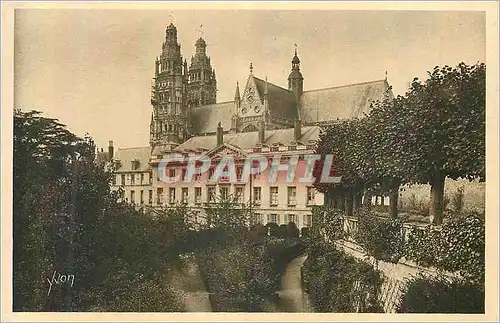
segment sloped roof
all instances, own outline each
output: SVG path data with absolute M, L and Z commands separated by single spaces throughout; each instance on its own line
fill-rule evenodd
M 225 129 L 231 129 L 231 119 L 234 113 L 234 101 L 230 101 L 226 102 L 197 107 L 192 109 L 192 127 L 196 133 L 202 134 L 205 133 L 215 133 L 217 129 L 218 123 L 221 122 L 222 127 Z
M 287 89 L 280 87 L 269 82 L 267 82 L 268 92 L 268 98 L 270 113 L 273 116 L 286 119 L 295 119 L 297 115 L 297 111 L 296 102 L 295 96 L 293 92 Z M 254 76 L 255 83 L 260 96 L 263 99 L 265 91 L 265 81 Z
M 386 80 L 375 81 L 322 89 L 302 92 L 301 101 L 301 118 L 303 123 L 309 124 L 317 122 L 327 122 L 342 119 L 360 117 L 369 112 L 370 104 L 374 101 L 381 100 L 387 92 L 389 86 Z
M 223 138 L 224 142 L 241 149 L 250 149 L 256 147 L 260 144 L 258 132 L 246 132 L 242 133 L 235 133 L 225 134 Z M 201 136 L 193 137 L 180 145 L 174 150 L 178 151 L 195 150 L 198 148 L 202 148 L 210 150 L 217 146 L 217 139 L 215 135 L 208 135 L 206 136 Z M 288 129 L 266 130 L 265 135 L 265 140 L 264 144 L 270 146 L 275 143 L 281 143 L 287 145 L 294 141 L 294 128 L 286 128 Z M 299 141 L 307 143 L 311 140 L 317 140 L 319 137 L 320 128 L 317 126 L 307 126 L 302 128 L 302 135 Z
M 140 171 L 146 171 L 150 168 L 149 163 L 150 153 L 151 149 L 148 145 L 148 147 L 139 147 L 119 149 L 116 152 L 114 159 L 120 161 L 121 167 L 117 169 L 117 172 Z M 132 161 L 137 160 L 139 161 L 139 169 L 132 169 Z

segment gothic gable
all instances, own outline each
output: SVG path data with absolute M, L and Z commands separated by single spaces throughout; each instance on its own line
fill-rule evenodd
M 247 81 L 241 100 L 240 110 L 238 112 L 238 117 L 242 118 L 254 116 L 258 116 L 262 115 L 264 110 L 264 106 L 263 93 L 260 93 L 254 78 L 253 75 L 250 75 Z

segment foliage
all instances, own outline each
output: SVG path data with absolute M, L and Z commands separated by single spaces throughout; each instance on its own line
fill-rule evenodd
M 359 216 L 358 227 L 355 237 L 356 242 L 363 247 L 366 252 L 378 260 L 382 260 L 390 262 L 397 263 L 402 256 L 404 243 L 402 233 L 403 222 L 398 219 L 385 219 L 377 217 L 372 212 L 364 211 L 364 213 Z
M 480 288 L 476 285 L 464 281 L 447 279 L 443 277 L 424 277 L 423 276 L 413 278 L 406 283 L 402 296 L 397 307 L 397 312 L 402 313 L 485 313 L 485 296 L 484 289 Z
M 290 222 L 287 224 L 286 231 L 286 237 L 291 239 L 298 238 L 299 236 L 299 230 L 295 222 Z
M 237 197 L 231 196 L 227 198 L 217 197 L 215 202 L 211 203 L 210 206 L 205 208 L 205 220 L 200 224 L 201 230 L 217 228 L 223 231 L 232 237 L 236 237 L 241 236 L 241 233 L 245 231 L 250 227 L 252 218 L 250 210 L 243 206 L 243 208 Z
M 439 229 L 430 227 L 425 230 L 414 229 L 410 233 L 408 241 L 405 247 L 405 256 L 421 265 L 428 266 L 433 266 L 446 271 L 457 272 L 465 279 L 479 285 L 484 285 L 485 257 L 485 226 L 484 219 L 475 215 L 469 215 L 465 216 L 452 218 Z
M 302 238 L 309 238 L 310 230 L 308 227 L 304 227 L 302 228 L 301 228 L 300 232 L 301 232 L 300 234 Z
M 200 269 L 210 292 L 214 294 L 212 298 L 213 304 L 213 308 L 217 311 L 262 311 L 264 307 L 266 300 L 274 295 L 277 289 L 278 279 L 273 267 L 273 263 L 267 252 L 265 245 L 261 243 L 234 243 L 225 247 L 205 249 L 199 252 L 198 257 L 200 264 Z
M 397 200 L 400 185 L 408 183 L 429 183 L 431 187 L 430 212 L 436 224 L 440 224 L 442 220 L 444 191 L 444 179 L 463 177 L 471 180 L 476 178 L 485 179 L 485 65 L 480 63 L 471 66 L 461 63 L 455 68 L 448 66 L 434 68 L 425 81 L 415 78 L 404 96 L 393 97 L 389 92 L 382 101 L 375 102 L 369 115 L 365 118 L 343 121 L 328 128 L 321 133 L 316 151 L 322 158 L 313 172 L 317 180 L 314 185 L 321 192 L 328 194 L 336 189 L 336 184 L 321 183 L 319 179 L 327 155 L 333 155 L 333 169 L 335 174 L 342 177 L 342 185 L 350 191 L 347 197 L 358 194 L 361 188 L 367 189 L 374 188 L 379 192 L 388 194 L 391 199 L 391 216 L 397 217 Z M 349 216 L 351 207 L 349 203 L 347 208 Z
M 320 236 L 326 237 L 329 241 L 333 241 L 344 238 L 343 219 L 343 211 L 336 209 L 331 209 L 327 210 L 322 206 L 315 206 L 313 209 L 313 218 L 315 219 L 313 225 L 311 229 L 312 230 L 311 234 L 317 237 Z
M 273 222 L 270 222 L 266 224 L 266 228 L 267 227 L 269 231 L 269 235 L 274 237 L 278 237 L 279 235 L 279 225 Z
M 118 194 L 110 191 L 110 173 L 95 163 L 95 147 L 91 138 L 79 138 L 67 131 L 64 126 L 53 119 L 41 117 L 39 112 L 33 111 L 28 112 L 14 111 L 14 183 L 13 218 L 14 248 L 13 311 L 57 311 L 120 310 L 114 302 L 127 299 L 120 305 L 123 310 L 140 310 L 131 306 L 145 304 L 134 291 L 140 286 L 142 293 L 150 298 L 163 301 L 149 303 L 147 309 L 159 311 L 172 309 L 177 303 L 176 296 L 164 287 L 160 296 L 159 289 L 148 289 L 168 271 L 169 260 L 159 243 L 161 233 L 157 224 L 152 218 L 146 217 L 131 207 L 117 201 Z M 48 294 L 48 281 L 54 272 L 75 276 L 74 285 L 55 285 Z
M 309 253 L 303 268 L 304 281 L 306 282 L 309 295 L 316 312 L 381 312 L 382 309 L 379 303 L 378 298 L 381 288 L 382 280 L 380 272 L 374 270 L 370 265 L 358 260 L 355 258 L 335 249 L 320 248 L 316 248 Z
M 452 209 L 455 213 L 460 214 L 463 212 L 465 204 L 464 201 L 464 188 L 463 186 L 458 188 L 456 192 L 453 194 L 451 202 L 452 204 Z
M 414 212 L 420 215 L 428 215 L 429 213 L 429 201 L 424 199 L 419 199 L 416 194 L 412 193 L 411 196 L 409 196 L 407 204 L 407 210 L 410 211 Z

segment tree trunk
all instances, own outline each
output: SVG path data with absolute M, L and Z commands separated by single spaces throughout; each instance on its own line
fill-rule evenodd
M 345 212 L 347 216 L 353 216 L 353 189 L 352 187 L 348 187 L 345 192 Z
M 389 204 L 390 208 L 390 217 L 393 218 L 397 218 L 398 212 L 398 205 L 399 189 L 401 181 L 398 179 L 393 179 L 391 182 L 390 194 L 389 195 L 390 200 Z
M 375 206 L 379 205 L 378 204 L 378 200 L 379 196 L 377 195 L 375 195 Z
M 381 200 L 381 206 L 385 206 L 385 196 L 383 195 L 380 196 Z
M 355 185 L 353 188 L 352 192 L 353 198 L 353 206 L 355 210 L 359 210 L 361 208 L 362 204 L 363 189 L 362 186 L 358 185 Z
M 341 187 L 340 189 L 339 198 L 339 209 L 345 212 L 346 205 L 345 188 Z
M 430 205 L 429 212 L 432 223 L 438 225 L 442 224 L 443 218 L 443 202 L 444 190 L 445 178 L 439 171 L 436 176 L 431 179 L 431 188 Z
M 372 205 L 373 191 L 370 189 L 366 189 L 364 195 L 363 205 L 366 209 L 370 210 Z

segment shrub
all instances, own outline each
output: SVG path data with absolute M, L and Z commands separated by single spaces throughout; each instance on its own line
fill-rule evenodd
M 458 214 L 460 214 L 463 212 L 465 204 L 464 199 L 464 187 L 462 186 L 457 189 L 457 191 L 453 194 L 452 199 L 452 210 Z
M 355 237 L 356 242 L 362 246 L 366 252 L 378 260 L 382 260 L 397 263 L 402 256 L 403 248 L 402 221 L 397 219 L 383 219 L 376 217 L 373 213 L 365 211 L 359 218 L 358 223 L 358 228 Z
M 273 265 L 273 261 L 269 255 L 265 245 L 261 243 L 238 243 L 221 248 L 211 248 L 203 250 L 197 255 L 200 263 L 200 270 L 208 289 L 213 295 L 211 296 L 212 306 L 215 311 L 246 311 L 250 312 L 263 310 L 266 299 L 272 297 L 276 291 L 278 280 Z
M 303 227 L 303 229 L 302 227 L 300 231 L 301 233 L 301 237 L 304 238 L 308 238 L 309 236 L 309 228 L 307 227 Z
M 429 201 L 428 201 L 424 199 L 419 199 L 416 194 L 412 193 L 412 194 L 408 199 L 407 209 L 408 211 L 412 211 L 418 214 L 427 215 L 429 214 Z
M 289 238 L 298 238 L 299 236 L 299 231 L 296 224 L 294 222 L 290 222 L 287 224 L 286 231 L 286 237 Z
M 308 290 L 311 301 L 314 307 L 317 312 L 382 312 L 378 297 L 381 289 L 382 279 L 379 271 L 374 270 L 372 266 L 342 252 L 334 249 L 316 248 L 309 255 L 304 265 L 303 269 L 304 281 Z
M 416 277 L 407 282 L 396 310 L 400 313 L 484 313 L 484 302 L 485 298 L 484 289 L 468 282 L 447 279 L 442 277 Z
M 281 224 L 280 226 L 279 224 L 278 237 L 282 238 L 286 238 L 287 236 L 287 225 L 283 224 Z
M 313 209 L 313 216 L 314 222 L 312 228 L 312 235 L 324 235 L 328 240 L 332 241 L 340 239 L 344 237 L 343 220 L 343 211 L 336 209 L 331 209 L 327 210 L 322 206 L 315 206 Z
M 470 281 L 480 285 L 484 284 L 485 233 L 485 226 L 484 219 L 476 215 L 469 215 L 451 219 L 439 229 L 430 227 L 424 231 L 420 232 L 414 229 L 410 233 L 408 241 L 405 247 L 405 256 L 421 265 L 428 266 L 434 266 L 438 268 L 452 272 L 458 272 L 461 276 Z
M 268 229 L 269 235 L 274 237 L 278 237 L 279 233 L 279 225 L 273 222 L 270 222 L 266 224 L 266 226 Z

